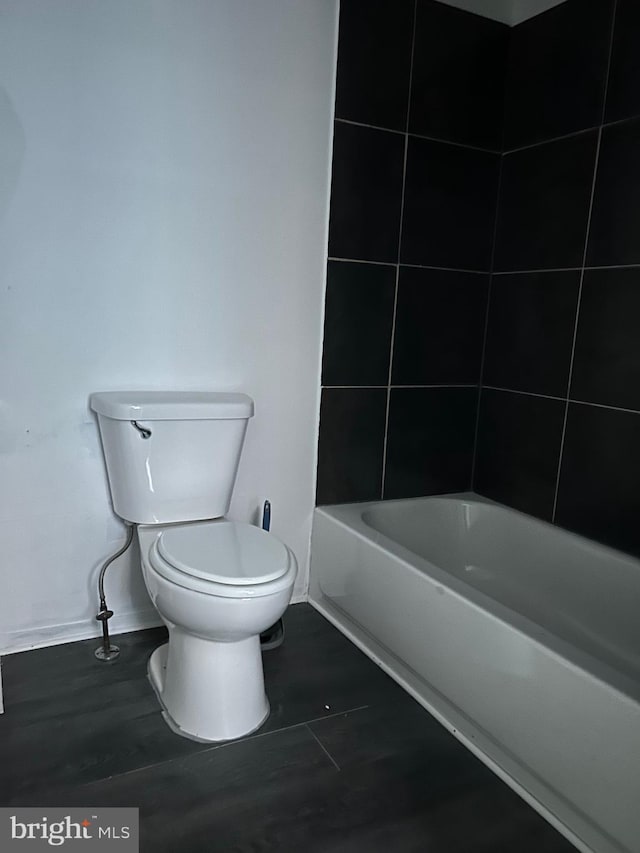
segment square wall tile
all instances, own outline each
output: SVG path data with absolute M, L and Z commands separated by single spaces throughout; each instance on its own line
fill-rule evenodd
M 589 240 L 588 265 L 592 266 L 640 264 L 640 119 L 636 119 L 603 128 Z
M 486 314 L 488 275 L 401 267 L 397 300 L 392 379 L 393 385 L 464 384 L 476 384 L 479 380 L 481 354 Z
M 414 0 L 341 0 L 340 10 L 335 117 L 405 131 L 407 118 L 414 9 Z
M 333 261 L 328 261 L 323 350 L 322 385 L 386 385 L 388 381 L 396 274 L 395 266 Z
M 555 396 L 567 396 L 570 363 L 575 325 L 580 275 L 579 271 L 495 275 L 492 279 L 483 376 L 483 384 L 503 388 Z
M 556 518 L 557 524 L 640 557 L 640 492 L 638 488 L 638 472 L 640 468 L 640 414 L 572 403 L 569 407 L 561 470 Z
M 640 268 L 589 270 L 585 272 L 580 306 L 571 390 L 572 399 L 625 408 L 640 410 Z
M 480 494 L 540 518 L 551 520 L 553 508 L 565 409 L 564 401 L 516 393 L 491 390 L 484 388 L 481 396 L 476 454 L 474 490 Z
M 513 29 L 510 42 L 505 115 L 505 149 L 510 149 L 596 126 L 601 123 L 613 14 L 614 0 L 567 0 L 559 5 L 520 24 Z
M 482 271 L 489 270 L 491 258 L 500 156 L 493 154 L 439 142 L 410 137 L 408 145 L 401 253 L 401 262 L 410 264 Z
M 606 120 L 612 121 L 640 115 L 640 3 L 636 0 L 617 0 L 616 18 L 607 91 Z
M 413 133 L 499 151 L 502 145 L 503 98 L 509 26 L 430 0 L 418 0 L 409 127 Z
M 394 387 L 391 391 L 387 445 L 384 493 L 385 499 L 418 496 L 467 490 L 470 484 L 477 399 L 477 388 L 402 389 Z
M 495 269 L 503 271 L 523 271 L 581 266 L 583 257 L 597 143 L 597 130 L 561 140 L 544 144 L 506 155 L 503 160 L 495 254 Z
M 405 139 L 401 134 L 361 127 L 337 121 L 334 125 L 334 137 L 329 236 L 329 253 L 330 257 L 387 262 L 397 262 Z
M 381 497 L 383 453 L 387 397 L 387 388 L 368 388 L 328 389 L 322 390 L 319 436 L 317 494 L 318 504 L 374 500 Z

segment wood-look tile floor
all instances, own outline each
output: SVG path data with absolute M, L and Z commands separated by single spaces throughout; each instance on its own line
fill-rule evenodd
M 301 603 L 287 610 L 285 645 L 263 656 L 272 716 L 259 732 L 239 741 L 216 746 L 196 743 L 175 735 L 165 724 L 145 673 L 149 653 L 166 638 L 161 628 L 118 636 L 119 661 L 107 665 L 94 660 L 95 639 L 8 656 L 2 659 L 6 712 L 0 719 L 0 805 L 139 806 L 142 851 L 258 853 L 262 851 L 344 853 L 570 853 L 575 849 L 310 606 Z

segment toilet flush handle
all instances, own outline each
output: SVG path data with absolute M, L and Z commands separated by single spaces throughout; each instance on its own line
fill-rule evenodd
M 149 439 L 152 434 L 150 429 L 140 426 L 136 420 L 132 420 L 131 423 L 133 427 L 137 430 L 141 438 L 145 439 Z

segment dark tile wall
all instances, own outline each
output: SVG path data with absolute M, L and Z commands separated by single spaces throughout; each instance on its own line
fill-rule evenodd
M 430 0 L 343 0 L 341 7 L 317 496 L 320 503 L 403 497 L 473 488 L 482 494 L 640 556 L 640 492 L 636 486 L 640 449 L 640 3 L 634 0 L 569 0 L 513 29 Z
M 480 365 L 488 283 L 488 276 L 471 273 L 408 267 L 401 267 L 398 280 L 395 322 L 395 343 L 391 377 L 394 386 L 457 385 L 478 385 L 480 376 Z
M 466 387 L 448 387 L 413 388 L 392 387 L 390 400 L 386 460 L 385 498 L 409 497 L 467 490 L 469 486 L 473 454 L 474 426 L 478 389 Z
M 512 30 L 506 88 L 505 145 L 497 220 L 494 274 L 491 281 L 476 443 L 474 488 L 482 494 L 611 545 L 640 555 L 640 490 L 636 487 L 640 461 L 640 3 L 636 0 L 570 0 Z
M 327 287 L 324 338 L 317 496 L 319 504 L 432 494 L 469 488 L 500 163 L 505 72 L 509 31 L 508 27 L 431 0 L 341 0 Z
M 408 140 L 404 189 L 403 224 L 400 258 L 402 264 L 481 271 L 490 270 L 499 168 L 499 156 L 485 151 L 409 136 Z M 330 242 L 330 252 L 334 249 Z
M 502 141 L 503 93 L 508 42 L 506 29 L 490 20 L 436 2 L 419 2 L 417 6 L 416 45 L 413 61 L 413 82 L 410 101 L 409 131 L 413 133 L 496 151 L 501 150 Z
M 499 275 L 493 276 L 491 291 L 491 309 L 488 317 L 483 380 L 489 386 L 539 394 L 562 397 L 566 395 L 572 354 L 572 345 L 581 272 L 574 271 L 539 272 Z
M 582 264 L 588 219 L 598 135 L 597 130 L 584 133 L 504 154 L 495 250 L 495 270 L 499 272 L 578 267 Z
M 612 0 L 568 0 L 545 13 L 529 19 L 512 30 L 509 47 L 509 59 L 506 90 L 504 148 L 509 150 L 558 137 L 601 124 L 610 43 Z

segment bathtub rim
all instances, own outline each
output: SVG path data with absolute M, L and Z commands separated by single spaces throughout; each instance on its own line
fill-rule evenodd
M 640 703 L 640 681 L 561 637 L 522 614 L 455 576 L 371 526 L 362 517 L 366 510 L 375 507 L 421 501 L 440 500 L 455 502 L 470 502 L 493 506 L 566 536 L 594 546 L 604 554 L 635 561 L 640 565 L 638 558 L 507 506 L 472 492 L 462 492 L 420 497 L 325 505 L 314 508 L 314 513 L 322 514 L 380 551 L 389 553 L 413 573 L 424 574 L 425 571 L 452 594 L 462 597 L 476 608 L 489 613 L 524 634 L 528 639 L 581 670 L 585 670 L 592 676 L 634 703 Z

